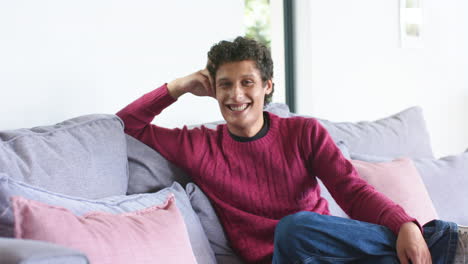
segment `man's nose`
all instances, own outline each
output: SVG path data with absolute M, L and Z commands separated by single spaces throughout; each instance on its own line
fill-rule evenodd
M 243 98 L 244 94 L 243 88 L 242 88 L 241 84 L 238 84 L 234 85 L 234 86 L 232 90 L 233 96 L 236 100 L 237 99 Z

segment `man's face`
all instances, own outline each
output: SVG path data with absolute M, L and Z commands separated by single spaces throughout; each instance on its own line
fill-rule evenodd
M 219 68 L 216 74 L 216 97 L 222 114 L 227 123 L 229 131 L 237 136 L 250 137 L 254 136 L 263 126 L 263 116 L 264 96 L 272 92 L 272 81 L 269 80 L 264 83 L 261 78 L 260 72 L 257 68 L 255 62 L 250 60 L 233 62 L 222 64 Z

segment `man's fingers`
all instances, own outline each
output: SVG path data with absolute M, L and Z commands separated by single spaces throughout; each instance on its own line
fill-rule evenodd
M 204 86 L 208 96 L 214 97 L 213 89 L 212 86 L 211 81 L 207 78 L 205 78 L 204 81 Z
M 196 92 L 196 95 L 202 96 L 206 96 L 215 97 L 212 86 L 209 76 L 209 75 L 206 69 L 205 69 L 197 72 L 197 77 L 196 77 L 200 85 L 198 89 L 198 92 Z
M 404 252 L 402 253 L 398 253 L 398 257 L 400 261 L 401 264 L 409 264 L 408 258 L 407 257 L 405 253 Z
M 428 250 L 423 252 L 415 250 L 413 251 L 406 252 L 406 258 L 404 259 L 408 259 L 412 261 L 410 262 L 413 264 L 431 264 L 432 262 L 431 256 L 429 251 Z
M 204 76 L 205 80 L 204 81 L 205 87 L 207 90 L 209 96 L 215 97 L 215 90 L 214 83 L 211 77 L 211 76 L 206 68 L 200 71 L 200 73 Z
M 430 253 L 429 250 L 426 250 L 425 254 L 424 255 L 424 262 L 422 263 L 432 264 L 432 258 Z
M 208 77 L 210 84 L 212 95 L 214 98 L 216 95 L 216 90 L 215 83 L 210 74 L 208 72 Z

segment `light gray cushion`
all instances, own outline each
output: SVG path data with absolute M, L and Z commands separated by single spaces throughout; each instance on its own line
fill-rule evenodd
M 229 244 L 224 231 L 214 210 L 209 200 L 201 190 L 200 188 L 193 183 L 188 183 L 186 187 L 186 191 L 194 210 L 197 214 L 205 231 L 216 258 L 217 264 L 239 264 L 244 262 L 235 254 Z
M 374 163 L 385 162 L 389 162 L 394 160 L 395 159 L 403 156 L 388 157 L 384 157 L 380 156 L 363 154 L 357 153 L 350 153 L 350 158 L 354 160 L 359 160 Z
M 87 257 L 84 254 L 77 251 L 54 244 L 40 241 L 5 238 L 0 238 L 0 263 L 5 264 L 84 264 L 89 264 Z
M 126 196 L 125 195 L 108 197 L 97 200 L 92 200 L 55 193 L 14 180 L 0 173 L 0 236 L 12 237 L 13 233 L 14 218 L 13 217 L 10 199 L 11 196 L 18 196 L 52 205 L 64 207 L 68 209 L 76 215 L 82 215 L 91 211 L 97 211 L 113 213 L 118 213 L 129 212 L 139 210 L 163 203 L 171 192 L 175 195 L 176 204 L 183 216 L 188 231 L 191 244 L 198 263 L 215 263 L 214 255 L 199 219 L 191 206 L 190 201 L 183 188 L 180 184 L 176 183 L 169 187 L 155 193 L 138 194 Z
M 115 115 L 96 115 L 82 116 L 68 120 L 53 126 L 45 126 L 28 129 L 21 129 L 5 131 L 0 131 L 0 171 L 15 179 L 56 192 L 76 196 L 90 198 L 100 198 L 113 195 L 126 194 L 128 181 L 126 141 L 122 121 Z
M 326 120 L 320 120 L 335 141 L 343 140 L 347 144 L 351 152 L 364 153 L 373 155 L 388 156 L 405 156 L 413 158 L 425 157 L 426 158 L 434 158 L 430 142 L 429 134 L 423 116 L 421 107 L 413 107 L 388 117 L 373 121 L 364 121 L 355 123 L 349 122 L 333 122 Z
M 157 191 L 169 186 L 175 181 L 184 186 L 188 183 L 190 179 L 188 175 L 161 156 L 158 152 L 136 139 L 126 134 L 129 171 L 129 178 L 127 194 L 131 194 L 151 192 Z
M 468 152 L 460 154 L 444 157 L 440 159 L 414 159 L 415 165 L 422 177 L 433 203 L 435 208 L 442 220 L 451 221 L 461 225 L 468 225 Z
M 463 225 L 468 225 L 468 197 L 466 194 L 468 187 L 468 150 L 466 152 L 456 155 L 449 156 L 438 159 L 420 158 L 412 159 L 427 189 L 436 210 L 442 220 L 451 221 Z M 371 162 L 387 162 L 393 160 L 393 157 L 381 157 L 363 154 L 351 153 L 351 158 Z
M 355 123 L 349 122 L 333 122 L 326 120 L 320 120 L 335 141 L 345 141 L 351 152 L 362 153 L 384 156 L 405 156 L 413 158 L 423 157 L 428 158 L 434 158 L 430 142 L 429 134 L 423 116 L 421 107 L 412 107 L 391 116 L 374 121 L 364 121 Z
M 288 117 L 295 116 L 295 114 L 290 112 L 289 107 L 287 104 L 281 103 L 270 103 L 264 107 L 264 111 L 270 112 L 280 117 L 286 118 Z
M 397 156 L 405 156 L 413 158 L 434 158 L 430 142 L 430 138 L 423 115 L 421 107 L 412 107 L 391 116 L 374 121 L 348 122 L 335 122 L 323 119 L 318 119 L 322 125 L 326 128 L 335 142 L 344 141 L 351 152 L 390 157 Z M 292 113 L 288 113 L 287 105 L 281 104 L 271 104 L 264 109 L 281 117 L 302 116 L 306 116 Z

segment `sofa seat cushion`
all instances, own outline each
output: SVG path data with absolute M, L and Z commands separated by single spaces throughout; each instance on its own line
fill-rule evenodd
M 5 131 L 0 131 L 0 171 L 14 179 L 59 193 L 94 199 L 108 196 L 125 194 L 128 186 L 127 152 L 125 136 L 122 122 L 116 115 L 102 115 L 97 114 L 77 117 L 55 125 Z

